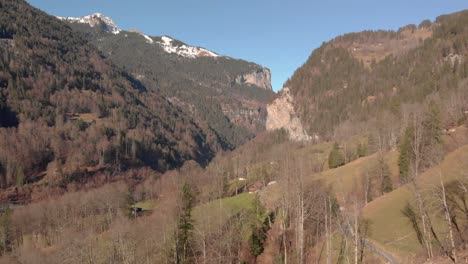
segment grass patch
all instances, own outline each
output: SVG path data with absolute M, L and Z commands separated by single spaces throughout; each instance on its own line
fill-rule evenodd
M 136 203 L 131 206 L 133 208 L 140 208 L 144 211 L 148 211 L 153 209 L 156 205 L 156 201 L 152 200 L 147 200 L 145 201 L 141 201 Z
M 209 232 L 212 230 L 219 230 L 235 217 L 239 217 L 237 223 L 241 225 L 241 230 L 242 236 L 245 241 L 249 239 L 253 232 L 252 223 L 256 222 L 263 223 L 268 215 L 265 210 L 256 212 L 257 209 L 255 205 L 256 194 L 243 193 L 236 196 L 219 199 L 198 206 L 194 208 L 193 216 L 195 221 L 196 228 L 199 230 L 204 230 L 201 232 Z
M 193 216 L 194 214 L 195 219 L 199 218 L 203 218 L 202 216 L 207 214 L 207 212 L 214 212 L 221 213 L 224 217 L 228 218 L 233 216 L 237 214 L 243 210 L 253 210 L 253 205 L 255 197 L 255 194 L 243 193 L 236 196 L 219 199 L 197 206 L 194 210 Z

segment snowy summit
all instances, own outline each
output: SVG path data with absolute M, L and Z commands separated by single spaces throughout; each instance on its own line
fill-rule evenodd
M 151 37 L 141 32 L 134 30 L 134 32 L 142 36 L 148 44 L 156 44 L 160 46 L 164 51 L 170 54 L 174 54 L 179 56 L 188 58 L 209 57 L 219 57 L 219 55 L 213 52 L 203 48 L 190 46 L 182 43 L 183 44 L 178 43 L 171 38 L 166 36 L 162 36 L 160 41 L 156 41 Z M 118 34 L 122 32 L 122 31 L 114 22 L 111 18 L 104 15 L 100 13 L 95 13 L 82 17 L 57 17 L 58 19 L 72 23 L 76 23 L 87 24 L 92 27 L 101 27 L 106 31 L 114 34 Z
M 74 23 L 79 23 L 88 24 L 92 27 L 98 26 L 101 25 L 105 26 L 105 30 L 108 32 L 115 34 L 119 34 L 121 31 L 121 29 L 117 27 L 117 26 L 112 19 L 102 14 L 98 13 L 93 14 L 82 17 L 57 17 L 58 19 Z

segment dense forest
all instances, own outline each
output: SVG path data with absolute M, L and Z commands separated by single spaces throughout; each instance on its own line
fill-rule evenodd
M 101 53 L 64 23 L 33 8 L 23 1 L 2 1 L 0 24 L 0 88 L 1 133 L 0 141 L 1 187 L 5 188 L 14 185 L 21 187 L 24 183 L 38 180 L 47 171 L 56 171 L 49 181 L 59 184 L 71 181 L 88 167 L 95 167 L 121 170 L 133 166 L 148 166 L 161 172 L 181 165 L 184 161 L 193 159 L 204 165 L 220 147 L 218 136 L 209 127 L 200 127 L 195 120 L 182 111 L 157 92 L 148 91 L 146 87 L 133 77 L 104 58 Z

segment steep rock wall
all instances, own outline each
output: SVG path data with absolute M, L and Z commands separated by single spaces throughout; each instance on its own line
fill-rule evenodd
M 260 68 L 262 69 L 259 69 L 254 72 L 243 74 L 239 76 L 237 76 L 236 80 L 235 80 L 237 84 L 247 84 L 254 85 L 267 90 L 272 90 L 271 81 L 271 73 L 269 69 L 265 68 Z
M 270 131 L 278 129 L 285 129 L 289 134 L 290 140 L 301 141 L 308 141 L 312 139 L 306 132 L 302 125 L 300 120 L 294 109 L 294 107 L 292 103 L 294 99 L 290 92 L 289 87 L 284 87 L 280 93 L 280 96 L 267 106 L 267 112 L 266 129 Z

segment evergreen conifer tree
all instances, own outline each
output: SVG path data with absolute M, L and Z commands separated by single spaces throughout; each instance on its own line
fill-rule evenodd
M 398 159 L 399 173 L 400 181 L 403 183 L 407 183 L 409 179 L 410 166 L 412 157 L 413 156 L 412 149 L 412 139 L 411 137 L 413 133 L 413 128 L 410 126 L 405 129 L 405 131 L 399 147 L 399 155 Z
M 178 220 L 177 232 L 176 237 L 176 263 L 189 263 L 188 258 L 189 246 L 193 227 L 192 210 L 194 206 L 195 200 L 194 194 L 192 189 L 189 184 L 185 183 L 182 188 L 182 192 L 180 212 Z
M 421 150 L 423 166 L 426 168 L 432 166 L 436 164 L 441 160 L 443 155 L 442 146 L 442 130 L 440 113 L 440 109 L 438 105 L 433 101 L 431 101 L 428 106 L 424 119 L 422 123 L 423 131 L 423 135 L 422 148 Z
M 379 161 L 379 166 L 381 181 L 381 192 L 382 194 L 390 192 L 393 190 L 393 185 L 392 183 L 390 169 L 388 165 L 383 158 L 380 158 Z
M 328 161 L 329 167 L 330 168 L 335 168 L 341 166 L 345 164 L 345 162 L 343 154 L 340 152 L 338 143 L 335 142 L 333 146 L 333 148 L 329 155 Z

